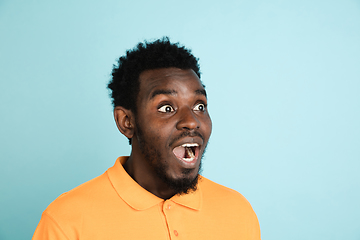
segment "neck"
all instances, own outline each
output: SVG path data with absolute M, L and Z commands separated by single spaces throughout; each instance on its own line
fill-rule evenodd
M 148 169 L 152 169 L 148 161 L 144 157 L 139 154 L 136 154 L 136 151 L 132 151 L 131 155 L 123 166 L 126 172 L 142 187 L 156 196 L 163 199 L 168 199 L 175 195 L 175 191 L 168 186 L 163 180 L 158 177 L 154 170 L 150 173 Z

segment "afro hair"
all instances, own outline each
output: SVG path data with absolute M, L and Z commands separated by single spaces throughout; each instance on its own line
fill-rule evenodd
M 171 43 L 168 37 L 164 37 L 152 42 L 139 43 L 134 49 L 127 51 L 125 56 L 120 57 L 118 61 L 118 65 L 114 65 L 112 72 L 112 78 L 108 85 L 108 89 L 111 91 L 110 96 L 112 100 L 113 107 L 121 106 L 136 113 L 136 101 L 139 90 L 139 77 L 142 72 L 146 70 L 175 67 L 183 70 L 192 69 L 200 79 L 200 71 L 198 61 L 199 60 L 192 55 L 191 51 L 178 43 Z

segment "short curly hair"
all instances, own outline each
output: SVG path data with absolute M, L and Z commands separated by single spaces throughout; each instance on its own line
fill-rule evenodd
M 139 77 L 142 72 L 146 70 L 174 67 L 179 68 L 184 70 L 188 69 L 192 69 L 200 79 L 200 69 L 198 59 L 192 55 L 191 51 L 178 43 L 171 43 L 168 37 L 164 37 L 152 42 L 139 43 L 134 49 L 127 51 L 125 56 L 120 57 L 118 61 L 118 65 L 113 65 L 112 76 L 107 88 L 111 91 L 110 96 L 112 100 L 113 107 L 121 106 L 132 111 L 136 114 L 136 101 L 139 90 Z

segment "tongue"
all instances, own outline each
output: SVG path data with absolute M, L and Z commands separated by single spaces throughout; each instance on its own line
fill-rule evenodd
M 185 158 L 185 148 L 181 146 L 175 148 L 174 147 L 173 152 L 177 158 L 181 159 Z

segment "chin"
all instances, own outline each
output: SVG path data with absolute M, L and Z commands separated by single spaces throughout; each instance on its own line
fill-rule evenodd
M 196 191 L 197 187 L 198 180 L 200 175 L 199 174 L 201 170 L 201 161 L 199 167 L 195 168 L 185 168 L 181 169 L 181 173 L 179 177 L 175 177 L 165 176 L 167 177 L 162 176 L 163 181 L 172 189 L 174 190 L 175 194 L 186 194 L 193 191 Z M 166 175 L 168 174 L 163 174 Z

